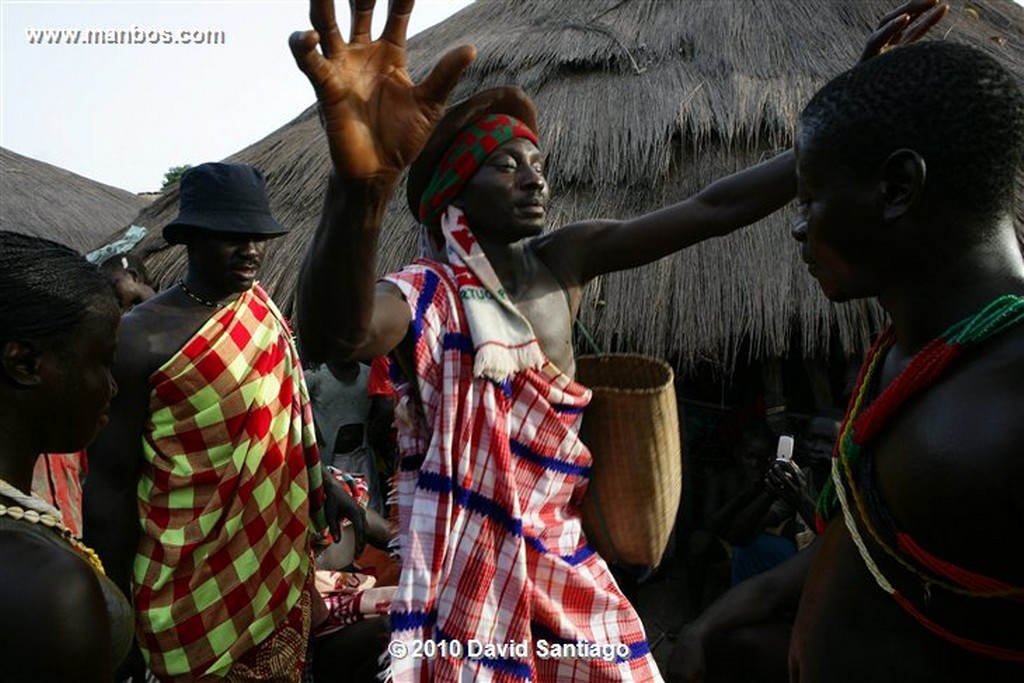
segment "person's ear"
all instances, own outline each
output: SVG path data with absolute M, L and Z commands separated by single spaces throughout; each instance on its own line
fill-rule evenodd
M 39 385 L 42 381 L 40 354 L 36 345 L 28 341 L 10 340 L 3 343 L 2 350 L 0 350 L 0 365 L 5 376 L 16 385 L 23 387 L 34 387 Z
M 893 222 L 903 217 L 917 201 L 923 192 L 926 181 L 926 165 L 924 159 L 915 151 L 908 149 L 899 149 L 891 154 L 883 163 L 880 195 L 883 219 L 887 222 Z

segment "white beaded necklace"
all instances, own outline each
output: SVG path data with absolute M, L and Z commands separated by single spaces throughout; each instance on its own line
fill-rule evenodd
M 0 478 L 0 494 L 17 502 L 19 506 L 8 506 L 0 503 L 0 516 L 5 516 L 32 524 L 40 524 L 53 530 L 100 573 L 105 573 L 101 560 L 94 550 L 77 537 L 64 525 L 60 511 L 45 501 L 31 494 L 27 494 Z

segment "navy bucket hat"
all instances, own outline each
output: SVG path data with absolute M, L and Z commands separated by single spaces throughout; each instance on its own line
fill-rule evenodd
M 264 175 L 251 165 L 228 163 L 205 163 L 189 169 L 181 177 L 179 189 L 179 215 L 163 228 L 163 238 L 170 244 L 181 244 L 185 242 L 189 228 L 197 228 L 211 232 L 266 235 L 272 237 L 285 234 L 289 231 L 271 216 Z

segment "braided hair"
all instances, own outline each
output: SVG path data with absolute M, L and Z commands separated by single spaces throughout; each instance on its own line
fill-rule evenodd
M 851 171 L 867 173 L 878 168 L 891 153 L 903 147 L 919 152 L 927 164 L 928 182 L 935 190 L 934 196 L 952 198 L 953 205 L 967 215 L 990 220 L 1012 208 L 1016 177 L 1024 163 L 1024 95 L 1014 75 L 993 58 L 973 47 L 944 41 L 924 41 L 888 52 L 863 63 L 831 80 L 809 101 L 800 117 L 801 137 L 829 149 L 831 157 L 842 160 Z
M 21 339 L 35 339 L 72 329 L 84 320 L 97 297 L 109 298 L 111 306 L 117 308 L 113 291 L 100 269 L 70 248 L 46 239 L 0 230 L 0 342 Z

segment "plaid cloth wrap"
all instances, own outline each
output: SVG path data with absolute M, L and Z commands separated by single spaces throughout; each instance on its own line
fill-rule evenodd
M 589 480 L 591 455 L 578 437 L 578 424 L 592 394 L 547 362 L 540 370 L 524 369 L 502 384 L 473 377 L 472 349 L 450 267 L 421 260 L 386 279 L 401 289 L 412 311 L 416 386 L 398 382 L 399 471 L 397 478 L 402 573 L 391 614 L 392 635 L 414 653 L 418 642 L 460 641 L 466 654 L 471 639 L 483 645 L 525 644 L 526 656 L 391 658 L 391 674 L 396 681 L 579 681 L 660 680 L 639 618 L 616 585 L 604 561 L 586 544 L 577 507 Z M 585 642 L 602 645 L 622 644 L 628 654 L 617 660 L 536 657 L 541 639 L 550 644 Z
M 264 290 L 258 284 L 215 315 L 151 377 L 150 421 L 143 439 L 145 460 L 138 490 L 142 533 L 134 565 L 134 590 L 140 646 L 153 673 L 168 676 L 224 676 L 246 652 L 271 636 L 300 598 L 311 571 L 310 534 L 325 527 L 321 473 L 310 404 L 297 353 L 288 326 Z

